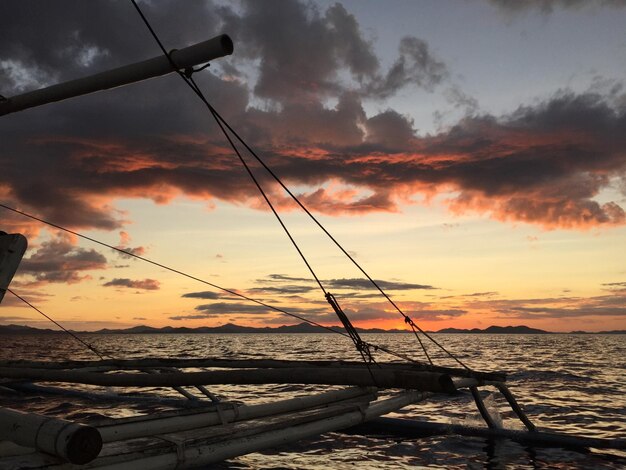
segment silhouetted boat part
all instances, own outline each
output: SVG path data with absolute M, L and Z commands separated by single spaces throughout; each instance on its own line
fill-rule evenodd
M 137 469 L 185 468 L 203 465 L 361 424 L 426 399 L 433 394 L 454 394 L 466 389 L 470 391 L 487 425 L 488 430 L 472 431 L 459 427 L 400 421 L 375 421 L 373 426 L 390 426 L 387 431 L 415 435 L 426 430 L 432 433 L 455 432 L 460 434 L 525 439 L 536 444 L 589 446 L 623 448 L 623 441 L 587 439 L 538 432 L 505 384 L 506 377 L 502 373 L 473 371 L 457 360 L 464 368 L 443 367 L 415 362 L 399 363 L 377 363 L 372 360 L 368 344 L 362 341 L 330 293 L 327 297 L 366 362 L 360 363 L 345 361 L 305 361 L 197 359 L 163 359 L 48 362 L 30 361 L 1 361 L 0 366 L 0 386 L 6 390 L 81 394 L 93 399 L 111 400 L 111 393 L 60 387 L 49 382 L 128 387 L 171 386 L 186 398 L 183 403 L 193 403 L 194 407 L 129 418 L 100 420 L 89 426 L 49 417 L 0 408 L 0 469 L 68 468 L 68 462 L 93 468 Z M 208 41 L 153 59 L 0 101 L 1 115 L 186 69 L 192 71 L 195 65 L 232 53 L 232 40 L 223 35 Z M 210 384 L 267 384 L 280 383 L 357 386 L 267 404 L 249 405 L 220 400 L 204 387 Z M 528 432 L 504 430 L 490 416 L 477 387 L 492 386 L 501 392 Z M 7 289 L 26 247 L 25 240 L 20 234 L 8 235 L 2 232 L 0 236 L 0 295 Z M 135 399 L 120 394 L 115 397 L 119 401 Z M 406 316 L 407 323 L 415 330 L 415 324 Z
M 27 248 L 27 240 L 22 234 L 10 234 L 0 231 L 0 304 L 4 296 L 14 275 Z
M 589 438 L 557 433 L 538 431 L 531 432 L 520 430 L 497 428 L 482 428 L 474 426 L 419 421 L 400 418 L 381 417 L 353 427 L 342 432 L 350 434 L 373 435 L 384 437 L 421 438 L 438 435 L 453 435 L 494 439 L 506 439 L 541 447 L 559 447 L 576 449 L 589 448 L 626 450 L 626 439 Z
M 349 427 L 420 401 L 425 395 L 417 391 L 405 391 L 377 401 L 372 401 L 372 389 L 359 388 L 328 392 L 318 395 L 287 400 L 265 405 L 241 406 L 226 403 L 214 405 L 203 411 L 194 410 L 193 414 L 183 411 L 105 421 L 91 429 L 97 429 L 104 443 L 99 456 L 87 468 L 101 468 L 130 469 L 145 468 L 154 469 L 187 468 L 218 462 L 226 459 L 315 436 L 325 432 Z M 0 446 L 0 465 L 4 469 L 66 468 L 63 459 L 50 453 L 38 452 L 16 445 L 10 446 Z

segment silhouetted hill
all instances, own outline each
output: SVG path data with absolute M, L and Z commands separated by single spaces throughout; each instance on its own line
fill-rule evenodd
M 27 334 L 34 333 L 38 334 L 57 333 L 64 333 L 59 330 L 43 329 L 35 328 L 27 326 L 9 324 L 11 325 L 0 325 L 0 334 Z
M 124 329 L 103 329 L 96 331 L 74 331 L 78 333 L 107 334 L 202 334 L 211 333 L 215 334 L 260 333 L 326 333 L 327 329 L 306 323 L 294 325 L 284 325 L 276 327 L 248 327 L 229 323 L 215 327 L 200 327 L 196 328 L 167 326 L 158 328 L 142 325 Z M 466 329 L 446 328 L 433 333 L 462 334 L 547 334 L 551 332 L 524 326 L 491 326 L 485 329 Z M 0 334 L 53 334 L 64 333 L 59 330 L 43 329 L 11 324 L 12 325 L 0 325 Z M 359 333 L 408 333 L 408 330 L 385 330 L 377 328 L 371 329 L 356 328 Z M 574 334 L 626 334 L 626 330 L 614 330 L 595 333 L 580 331 L 570 332 Z M 344 328 L 337 326 L 331 328 L 340 331 L 345 332 Z
M 507 326 L 503 327 L 497 326 L 491 326 L 485 329 L 480 329 L 476 328 L 472 329 L 462 329 L 448 328 L 437 331 L 437 333 L 457 333 L 462 334 L 466 333 L 477 334 L 546 334 L 550 332 L 544 330 L 532 328 L 522 325 L 518 326 Z

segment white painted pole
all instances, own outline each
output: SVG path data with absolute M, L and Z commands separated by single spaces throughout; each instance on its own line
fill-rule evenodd
M 125 455 L 124 461 L 117 461 L 109 465 L 103 465 L 100 470 L 133 470 L 139 468 L 149 468 L 153 470 L 177 468 L 195 468 L 238 456 L 312 437 L 327 432 L 347 428 L 418 402 L 424 399 L 425 394 L 414 391 L 407 391 L 391 398 L 374 403 L 364 409 L 353 411 L 346 411 L 337 415 L 305 423 L 293 425 L 284 428 L 242 437 L 235 435 L 221 441 L 197 446 L 188 445 L 182 446 L 176 451 L 153 456 L 136 454 L 137 459 L 132 458 L 136 456 Z
M 167 57 L 161 55 L 151 59 L 82 78 L 26 93 L 0 101 L 0 116 L 70 98 L 125 85 L 168 74 L 176 70 L 183 70 L 233 53 L 233 41 L 226 35 L 221 35 L 212 39 L 178 50 L 171 51 L 170 55 L 177 68 L 173 68 Z
M 375 388 L 351 388 L 340 390 L 336 390 L 320 394 L 289 399 L 270 403 L 254 405 L 243 405 L 227 408 L 223 405 L 217 403 L 218 407 L 223 406 L 222 411 L 213 410 L 200 413 L 182 413 L 177 416 L 160 417 L 157 415 L 148 419 L 138 420 L 134 418 L 126 422 L 115 422 L 97 427 L 102 437 L 103 442 L 110 442 L 175 432 L 233 422 L 237 422 L 317 407 L 360 398 L 370 401 L 375 399 Z
M 46 453 L 58 456 L 74 464 L 86 464 L 97 457 L 102 447 L 102 439 L 97 429 L 87 426 L 56 418 L 38 415 L 0 407 L 0 440 L 6 440 L 25 447 L 35 448 Z

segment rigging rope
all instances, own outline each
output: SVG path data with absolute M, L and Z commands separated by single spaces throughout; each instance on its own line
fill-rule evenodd
M 0 207 L 20 215 L 65 232 L 120 253 L 182 276 L 201 283 L 256 304 L 260 305 L 280 313 L 300 320 L 309 324 L 349 338 L 348 334 L 293 313 L 250 297 L 231 289 L 225 288 L 200 278 L 144 257 L 98 240 L 67 228 L 46 220 L 4 204 L 0 202 Z M 369 347 L 375 350 L 379 350 L 389 355 L 409 361 L 418 364 L 422 363 L 404 354 L 395 352 L 385 347 L 367 342 L 363 342 Z M 49 319 L 56 324 L 50 317 Z
M 204 94 L 195 81 L 192 76 L 195 71 L 192 67 L 182 72 L 165 48 L 163 44 L 148 20 L 138 5 L 135 0 L 131 1 L 141 18 L 165 56 L 166 56 L 172 67 L 185 82 L 195 93 L 207 107 L 225 137 L 269 207 L 308 269 L 326 298 L 329 299 L 329 295 L 304 254 L 293 237 L 257 179 L 223 125 L 227 124 L 208 101 Z M 373 358 L 367 347 L 363 346 L 363 343 L 346 315 L 341 312 L 344 315 L 338 315 L 354 344 L 366 363 L 373 362 Z M 333 296 L 333 302 L 329 301 L 336 313 L 341 310 Z M 205 66 L 197 70 L 206 69 L 206 64 Z M 230 126 L 227 127 L 236 135 Z M 241 138 L 237 136 L 240 141 L 245 145 Z M 370 373 L 375 382 L 374 377 L 370 369 Z M 366 353 L 369 361 L 365 358 Z
M 101 353 L 92 345 L 83 340 L 75 334 L 47 315 L 45 313 L 9 288 L 5 289 L 18 299 L 53 323 L 61 329 L 90 350 L 95 354 L 102 360 L 104 360 L 105 356 L 110 358 L 112 357 Z
M 398 306 L 380 286 L 341 245 L 286 186 L 279 177 L 275 174 L 246 142 L 225 120 L 208 101 L 193 78 L 193 69 L 187 73 L 181 71 L 165 48 L 163 44 L 138 5 L 135 0 L 130 0 L 163 53 L 169 61 L 172 67 L 208 108 L 240 160 L 293 244 L 325 295 L 326 291 L 276 211 L 225 129 L 229 130 L 250 153 L 299 206 L 318 226 L 363 274 L 403 317 L 405 322 L 410 326 L 428 360 L 432 364 L 431 359 L 417 332 L 420 332 L 449 356 L 467 370 L 472 370 L 419 326 L 406 314 Z

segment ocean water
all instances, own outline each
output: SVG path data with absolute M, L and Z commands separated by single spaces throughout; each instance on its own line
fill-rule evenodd
M 541 430 L 559 432 L 589 437 L 626 438 L 626 335 L 444 335 L 435 338 L 475 370 L 507 372 L 508 385 L 530 418 Z M 550 468 L 611 469 L 626 468 L 626 452 L 599 450 L 581 451 L 527 446 L 508 441 L 465 437 L 441 436 L 413 439 L 349 435 L 336 432 L 290 445 L 229 460 L 211 468 L 230 469 L 408 468 L 424 467 L 453 469 L 494 468 Z M 331 334 L 129 335 L 93 335 L 83 337 L 99 350 L 117 358 L 179 357 L 266 358 L 291 359 L 359 359 L 348 339 Z M 158 411 L 160 405 L 140 403 L 96 402 L 82 398 L 23 396 L 0 391 L 0 405 L 64 417 L 85 422 L 99 416 L 124 416 Z M 62 335 L 0 336 L 0 359 L 62 360 L 67 359 L 94 359 L 92 354 L 72 338 Z M 407 408 L 392 416 L 446 423 L 482 424 L 469 392 L 456 395 L 436 397 Z M 212 386 L 211 391 L 227 399 L 258 403 L 320 391 L 328 387 L 282 385 L 261 386 Z M 419 347 L 411 334 L 363 335 L 365 340 L 420 358 Z M 498 393 L 489 398 L 493 408 L 499 412 L 505 427 L 515 429 L 523 428 Z M 454 365 L 444 354 L 429 346 L 429 351 L 440 365 Z M 177 397 L 176 392 L 168 389 L 150 389 L 151 393 Z M 378 361 L 389 361 L 394 359 L 380 354 Z

